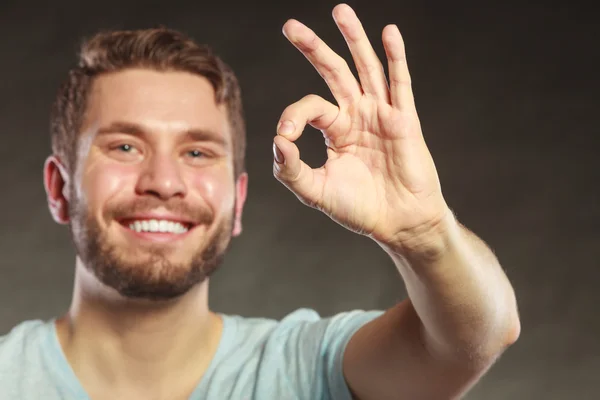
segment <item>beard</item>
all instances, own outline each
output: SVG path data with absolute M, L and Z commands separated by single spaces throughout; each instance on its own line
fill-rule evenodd
M 103 284 L 114 289 L 121 295 L 127 298 L 152 300 L 157 301 L 174 299 L 182 295 L 211 276 L 221 265 L 231 240 L 233 227 L 233 211 L 216 227 L 215 231 L 198 246 L 187 261 L 174 262 L 168 257 L 177 250 L 159 244 L 139 246 L 133 249 L 128 249 L 111 242 L 108 232 L 102 230 L 96 219 L 90 214 L 82 201 L 75 199 L 70 205 L 71 231 L 77 254 L 87 269 Z M 180 201 L 172 203 L 149 197 L 131 204 L 114 208 L 105 215 L 106 219 L 117 223 L 119 218 L 139 212 L 147 211 L 161 206 L 198 224 L 210 225 L 215 219 L 213 214 L 205 209 L 193 210 Z

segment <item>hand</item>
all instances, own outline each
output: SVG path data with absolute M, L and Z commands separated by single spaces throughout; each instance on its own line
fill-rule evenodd
M 426 235 L 450 214 L 443 197 L 433 160 L 424 141 L 414 101 L 402 37 L 396 25 L 387 25 L 381 34 L 389 66 L 389 86 L 381 63 L 372 47 L 358 18 L 349 6 L 342 4 L 334 8 L 333 17 L 348 45 L 357 68 L 359 83 L 345 61 L 328 47 L 314 32 L 296 20 L 288 20 L 283 28 L 284 35 L 312 64 L 325 80 L 338 104 L 337 106 L 316 95 L 309 95 L 286 108 L 281 117 L 274 143 L 274 175 L 305 204 L 320 210 L 342 225 L 353 231 L 371 237 L 382 244 L 399 246 L 419 235 Z M 322 167 L 313 169 L 301 161 L 298 147 L 294 143 L 300 136 L 307 123 L 323 132 L 327 149 L 327 161 Z

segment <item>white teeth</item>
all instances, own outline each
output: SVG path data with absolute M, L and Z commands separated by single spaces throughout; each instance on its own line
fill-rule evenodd
M 170 222 L 163 220 L 158 223 L 158 228 L 160 232 L 167 232 L 167 230 L 169 227 L 169 223 Z M 172 228 L 171 231 L 173 231 Z
M 183 233 L 187 232 L 188 228 L 180 224 L 174 223 L 173 223 L 176 233 Z
M 137 232 L 151 232 L 170 233 L 181 234 L 187 232 L 189 229 L 180 223 L 164 220 L 159 220 L 154 219 L 150 220 L 135 221 L 129 224 L 129 228 Z

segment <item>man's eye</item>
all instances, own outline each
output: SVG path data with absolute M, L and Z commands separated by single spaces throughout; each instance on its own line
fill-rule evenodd
M 204 156 L 204 152 L 203 154 L 200 150 L 192 150 L 187 153 L 193 158 L 199 158 L 203 156 Z
M 118 161 L 127 162 L 138 161 L 142 159 L 144 154 L 143 148 L 139 148 L 132 144 L 126 143 L 117 143 L 112 144 L 112 143 L 108 145 L 107 152 L 106 154 L 113 159 Z

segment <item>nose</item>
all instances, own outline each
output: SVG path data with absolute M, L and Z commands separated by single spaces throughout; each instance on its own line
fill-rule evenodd
M 141 195 L 150 195 L 165 200 L 175 197 L 184 197 L 187 192 L 187 188 L 181 174 L 180 167 L 177 161 L 167 155 L 155 155 L 145 162 L 137 183 L 136 192 Z

